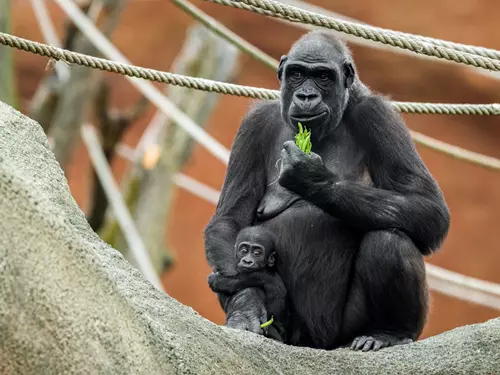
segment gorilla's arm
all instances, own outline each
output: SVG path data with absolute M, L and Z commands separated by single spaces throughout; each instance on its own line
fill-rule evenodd
M 439 247 L 447 234 L 449 227 L 449 212 L 439 187 L 423 163 L 401 118 L 382 97 L 370 96 L 361 101 L 347 118 L 347 126 L 366 151 L 366 162 L 375 187 L 369 187 L 350 181 L 338 181 L 335 175 L 324 166 L 318 155 L 306 156 L 291 142 L 286 143 L 283 154 L 288 158 L 287 165 L 288 171 L 284 170 L 280 179 L 280 183 L 299 194 L 330 214 L 355 226 L 366 230 L 385 229 L 399 229 L 411 238 L 424 254 L 428 254 Z
M 261 152 L 266 141 L 264 125 L 266 108 L 262 104 L 249 112 L 243 120 L 234 140 L 224 183 L 215 213 L 208 224 L 204 231 L 205 248 L 208 261 L 211 267 L 217 272 L 228 275 L 236 274 L 234 255 L 234 245 L 238 231 L 252 223 L 259 202 L 264 194 L 266 185 L 266 166 L 265 153 Z
M 216 273 L 209 274 L 208 282 L 210 287 L 214 292 L 221 293 L 232 294 L 249 287 L 258 287 L 263 289 L 266 293 L 270 292 L 270 294 L 282 294 L 287 292 L 282 281 L 278 274 L 265 271 L 256 271 L 234 276 L 226 276 Z
M 216 293 L 233 294 L 250 287 L 257 287 L 262 288 L 266 296 L 266 300 L 269 301 L 269 312 L 278 316 L 284 313 L 285 307 L 287 290 L 280 276 L 276 272 L 262 271 L 256 271 L 234 276 L 226 276 L 216 273 L 209 274 L 208 282 L 211 289 Z

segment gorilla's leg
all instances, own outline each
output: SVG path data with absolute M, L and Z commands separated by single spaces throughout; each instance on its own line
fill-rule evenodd
M 418 338 L 422 331 L 426 320 L 428 304 L 428 294 L 425 276 L 425 267 L 422 254 L 407 236 L 396 230 L 383 230 L 368 232 L 362 240 L 356 262 L 354 278 L 344 314 L 343 330 L 342 337 L 345 343 L 350 343 L 351 349 L 362 350 L 377 350 L 384 347 L 412 342 Z
M 259 334 L 263 334 L 263 331 L 260 325 L 267 321 L 267 313 L 260 290 L 256 288 L 246 288 L 230 297 L 219 295 L 219 299 L 226 313 L 226 326 L 231 328 L 250 331 Z

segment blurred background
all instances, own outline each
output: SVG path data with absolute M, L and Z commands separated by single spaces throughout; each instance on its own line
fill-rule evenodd
M 124 77 L 61 63 L 49 65 L 46 58 L 0 46 L 0 98 L 41 123 L 49 136 L 56 155 L 65 171 L 73 196 L 98 234 L 129 258 L 130 252 L 117 226 L 78 130 L 83 123 L 93 124 L 98 132 L 106 155 L 167 293 L 213 322 L 223 324 L 224 316 L 215 296 L 205 282 L 210 271 L 205 258 L 202 231 L 215 209 L 216 193 L 221 187 L 225 172 L 225 165 L 204 148 L 191 141 L 185 132 L 157 114 L 157 110 Z M 134 65 L 270 89 L 278 89 L 275 71 L 231 47 L 227 42 L 214 36 L 171 0 L 96 0 L 75 2 L 98 26 Z M 451 230 L 440 252 L 427 259 L 428 263 L 483 280 L 500 283 L 500 246 L 497 232 L 500 219 L 500 173 L 418 146 L 419 152 L 442 188 L 451 211 Z M 372 89 L 399 101 L 459 103 L 500 103 L 499 79 L 461 65 L 361 44 L 349 42 L 361 77 Z M 315 0 L 308 3 L 375 26 L 499 50 L 498 17 L 500 3 L 495 0 L 441 0 L 381 0 L 374 2 L 359 0 Z M 500 159 L 500 125 L 498 116 L 460 116 L 404 115 L 408 127 L 439 140 Z M 229 148 L 242 118 L 253 100 L 231 96 L 209 94 L 155 84 L 172 101 L 223 145 Z M 71 50 L 101 56 L 54 1 L 0 0 L 0 30 L 27 39 L 45 42 L 35 10 L 37 4 L 48 12 L 61 45 Z M 306 29 L 298 25 L 211 3 L 192 0 L 193 4 L 277 60 Z M 462 325 L 485 321 L 500 314 L 496 310 L 432 291 L 430 315 L 423 338 Z M 138 151 L 134 149 L 147 129 L 161 129 L 147 133 Z M 197 189 L 198 195 L 181 187 L 184 182 Z M 205 184 L 200 189 L 190 178 Z

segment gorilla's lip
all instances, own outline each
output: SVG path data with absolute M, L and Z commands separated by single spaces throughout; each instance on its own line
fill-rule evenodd
M 243 266 L 237 265 L 239 272 L 243 273 L 248 272 L 252 272 L 253 270 L 258 268 L 258 266 L 254 264 L 255 265 L 249 266 Z
M 326 116 L 327 114 L 327 112 L 325 110 L 324 112 L 317 114 L 310 115 L 296 116 L 290 116 L 291 119 L 295 122 L 299 122 L 304 123 L 313 122 L 318 120 Z

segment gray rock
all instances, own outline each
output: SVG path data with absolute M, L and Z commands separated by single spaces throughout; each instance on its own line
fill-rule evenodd
M 346 349 L 327 351 L 286 346 L 247 332 L 241 332 L 218 326 L 201 317 L 191 309 L 155 289 L 116 251 L 103 242 L 93 233 L 71 195 L 65 177 L 48 146 L 47 140 L 40 126 L 5 104 L 0 105 L 0 374 L 314 374 L 500 374 L 500 319 L 464 327 L 409 345 L 391 348 L 372 353 L 353 352 Z

